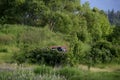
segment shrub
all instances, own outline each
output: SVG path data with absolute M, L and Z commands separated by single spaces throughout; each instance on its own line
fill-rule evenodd
M 69 55 L 68 57 L 68 53 L 60 52 L 51 50 L 46 48 L 47 49 L 36 49 L 29 51 L 24 51 L 20 53 L 15 53 L 13 56 L 14 60 L 19 64 L 26 62 L 28 63 L 39 64 L 43 64 L 53 66 L 57 66 L 66 64 L 68 61 L 67 62 Z
M 7 48 L 2 48 L 1 47 L 0 52 L 8 52 Z
M 19 65 L 25 62 L 26 61 L 25 54 L 21 52 L 22 53 L 14 53 L 13 57 L 12 55 L 13 61 L 14 62 L 15 62 Z
M 115 46 L 115 49 L 112 44 L 113 43 L 111 43 L 107 41 L 101 40 L 103 41 L 99 41 L 92 47 L 91 52 L 91 56 L 94 63 L 109 63 L 114 59 L 118 57 L 118 54 Z
M 65 64 L 66 62 L 67 57 L 67 53 L 62 53 L 57 51 L 53 51 L 49 49 L 34 49 L 36 50 L 29 51 L 29 52 L 25 54 L 27 61 L 31 63 L 44 64 L 53 66 L 58 65 Z

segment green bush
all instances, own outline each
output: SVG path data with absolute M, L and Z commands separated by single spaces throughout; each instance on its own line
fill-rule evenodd
M 8 52 L 7 48 L 2 48 L 1 47 L 0 52 Z
M 23 52 L 25 51 L 19 53 L 15 53 L 13 56 L 13 57 L 16 63 L 17 62 L 19 64 L 26 62 L 28 63 L 37 64 L 43 64 L 53 66 L 57 66 L 66 64 L 68 61 L 67 62 L 68 54 L 69 53 L 60 52 L 51 50 L 46 48 L 47 49 L 36 49 L 26 52 L 28 51 Z
M 25 54 L 21 52 L 22 53 L 14 53 L 13 57 L 12 55 L 13 61 L 14 62 L 15 62 L 19 65 L 23 63 L 25 63 L 26 60 L 25 55 Z
M 67 60 L 67 53 L 57 52 L 59 51 L 53 51 L 49 49 L 45 48 L 47 49 L 37 49 L 30 51 L 29 52 L 25 54 L 25 56 L 28 62 L 32 63 L 43 64 L 54 66 L 57 65 L 65 64 L 67 62 L 66 58 Z
M 119 53 L 118 55 L 119 52 L 117 52 L 117 47 L 116 47 L 113 45 L 111 44 L 113 43 L 103 40 L 96 42 L 96 44 L 92 47 L 90 56 L 92 59 L 94 63 L 109 63 L 113 61 L 114 59 L 119 57 Z

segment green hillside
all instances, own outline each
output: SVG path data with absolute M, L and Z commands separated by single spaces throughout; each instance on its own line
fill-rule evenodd
M 62 33 L 55 33 L 49 30 L 47 26 L 44 28 L 40 28 L 28 26 L 18 25 L 9 25 L 5 24 L 7 25 L 1 25 L 0 28 L 1 28 L 0 31 L 0 58 L 1 56 L 0 60 L 1 60 L 0 62 L 4 61 L 3 60 L 7 61 L 11 60 L 9 58 L 11 55 L 12 57 L 14 53 L 18 53 L 22 51 L 23 49 L 26 50 L 32 50 L 38 48 L 46 48 L 55 45 L 68 45 L 68 43 L 64 40 L 62 35 L 60 34 Z

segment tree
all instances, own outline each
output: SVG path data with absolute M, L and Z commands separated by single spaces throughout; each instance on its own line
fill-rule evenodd
M 109 9 L 107 14 L 108 16 L 108 18 L 109 20 L 112 25 L 120 26 L 120 11 L 116 11 L 115 13 L 114 9 L 110 11 Z

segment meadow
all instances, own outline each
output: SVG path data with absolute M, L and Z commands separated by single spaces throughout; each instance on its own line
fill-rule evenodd
M 9 67 L 10 68 L 2 68 L 2 64 L 0 67 L 1 67 L 0 70 L 0 80 L 119 80 L 120 78 L 120 71 L 102 71 L 84 70 L 79 67 L 80 68 L 76 67 L 65 66 L 63 67 L 53 67 L 42 65 L 30 65 L 32 66 L 28 65 L 30 66 L 23 64 L 25 65 L 21 67 L 13 64 L 11 64 L 11 68 L 9 64 Z M 8 64 L 4 64 L 5 67 L 5 65 L 7 66 Z

